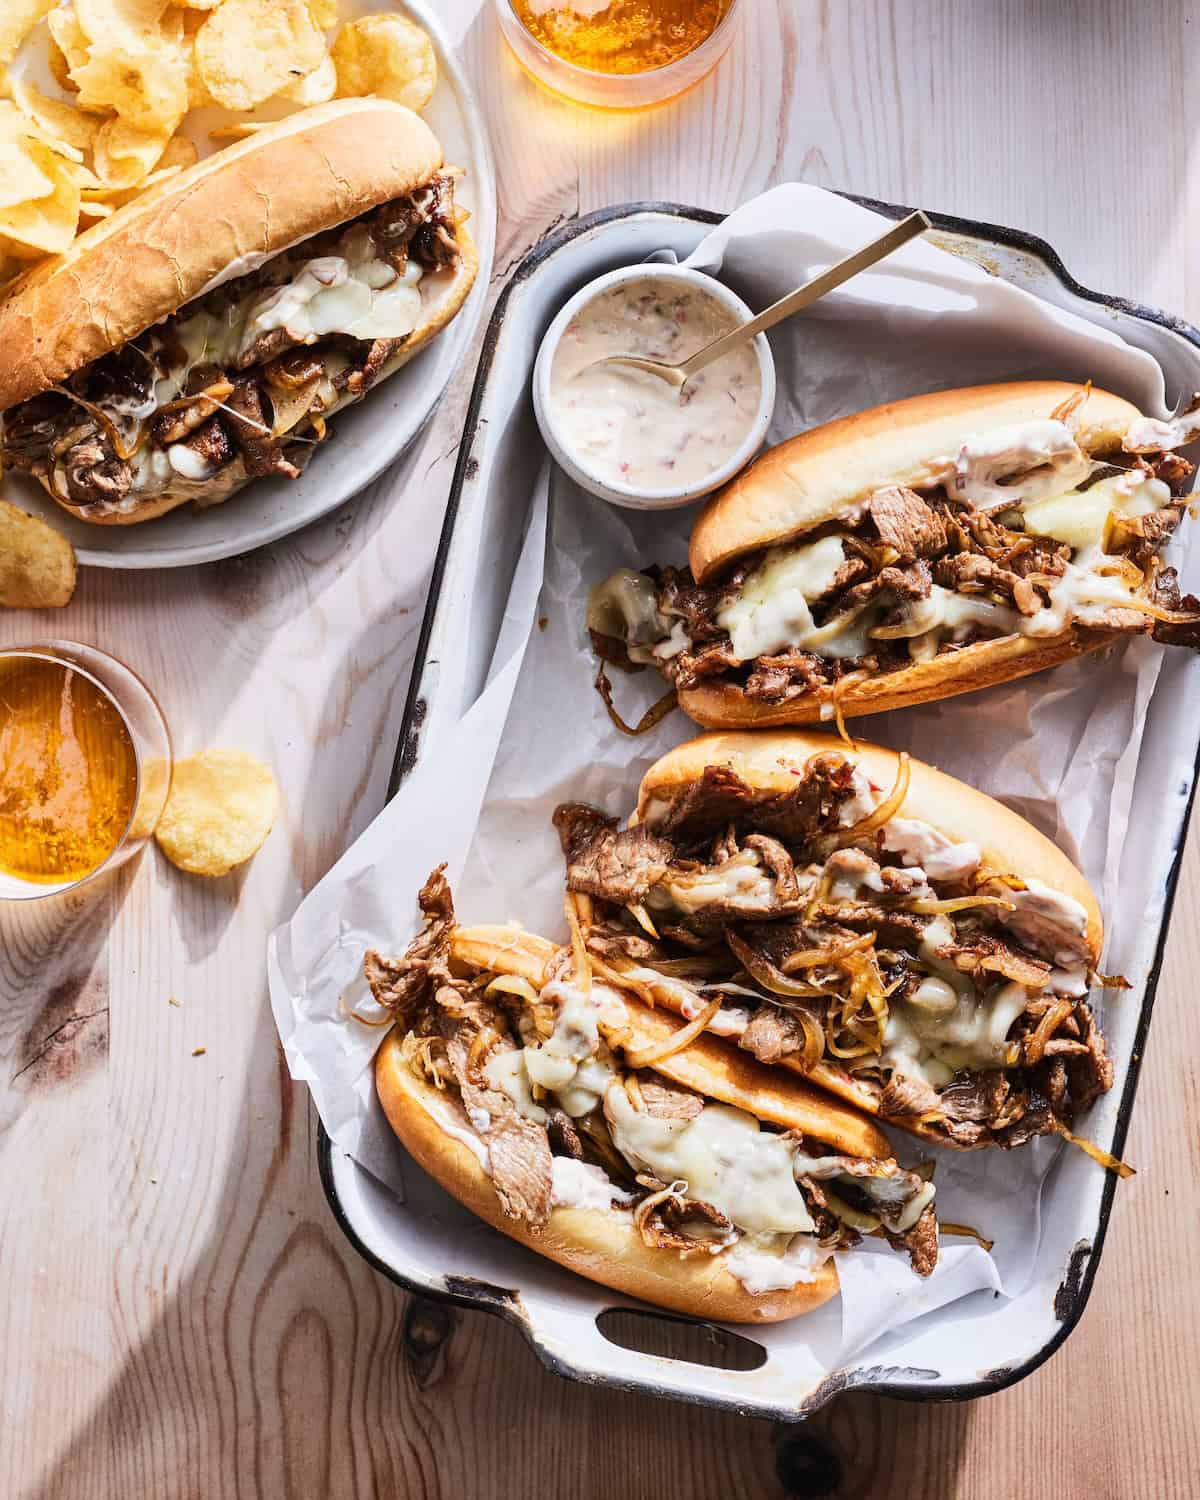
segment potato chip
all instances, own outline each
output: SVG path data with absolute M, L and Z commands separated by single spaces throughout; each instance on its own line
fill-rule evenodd
M 76 561 L 73 547 L 59 532 L 38 517 L 27 514 L 8 502 L 0 500 L 0 606 L 15 608 L 61 608 L 69 603 L 76 585 Z
M 437 80 L 436 56 L 431 39 L 417 24 L 400 15 L 383 14 L 363 17 L 350 22 L 341 29 L 331 50 L 336 67 L 339 98 L 371 95 L 394 100 L 414 110 L 422 110 L 433 95 Z
M 210 140 L 221 142 L 246 140 L 256 134 L 269 122 L 263 121 L 242 121 L 217 126 L 207 132 Z
M 337 25 L 339 18 L 339 0 L 307 0 L 308 8 L 315 24 L 323 30 L 329 30 Z
M 337 89 L 337 75 L 335 66 L 331 55 L 327 54 L 314 71 L 282 91 L 282 96 L 301 105 L 307 106 L 327 102 L 335 97 Z
M 91 43 L 100 44 L 106 48 L 133 41 L 152 39 L 158 31 L 168 8 L 167 0 L 71 0 L 82 30 Z
M 317 68 L 325 55 L 325 38 L 313 21 L 304 0 L 225 0 L 203 25 L 195 38 L 195 54 L 202 82 L 214 101 L 230 110 L 248 111 Z
M 50 35 L 50 68 L 57 82 L 65 89 L 77 92 L 77 86 L 71 75 L 71 70 L 84 66 L 88 60 L 89 44 L 72 6 L 68 5 L 51 11 L 46 22 Z M 56 65 L 55 56 L 61 59 L 61 63 Z
M 82 109 L 114 110 L 126 123 L 142 131 L 161 134 L 165 138 L 173 134 L 188 108 L 189 59 L 183 50 L 168 46 L 138 43 L 104 48 L 93 44 L 87 63 L 72 69 L 72 76 L 79 90 L 79 102 Z
M 25 116 L 43 132 L 43 138 L 67 145 L 79 151 L 86 151 L 92 148 L 100 123 L 97 117 L 83 113 L 69 104 L 46 96 L 25 78 L 14 78 L 11 82 L 12 97 Z
M 130 188 L 141 182 L 158 164 L 172 135 L 169 130 L 145 130 L 137 128 L 121 117 L 107 120 L 99 129 L 93 151 L 93 161 L 96 174 L 106 186 L 119 189 Z
M 3 0 L 0 4 L 0 63 L 7 63 L 13 60 L 27 35 L 40 20 L 56 7 L 57 0 Z
M 20 141 L 0 139 L 0 209 L 50 197 L 55 189 L 55 178 L 42 170 L 25 144 Z
M 80 203 L 80 189 L 74 175 L 74 166 L 40 142 L 29 138 L 27 150 L 34 163 L 53 184 L 53 192 L 32 202 L 15 204 L 0 210 L 0 234 L 6 242 L 28 251 L 59 253 L 70 247 L 78 226 Z
M 76 86 L 70 75 L 70 67 L 66 54 L 53 37 L 49 36 L 46 41 L 48 66 L 55 83 L 66 92 L 77 92 Z
M 195 145 L 187 136 L 175 135 L 168 143 L 158 163 L 158 169 L 163 170 L 169 167 L 178 167 L 184 170 L 195 165 L 198 159 L 198 153 Z
M 252 857 L 266 840 L 280 805 L 277 785 L 270 769 L 248 753 L 229 749 L 211 749 L 175 762 L 170 792 L 155 834 L 159 846 L 171 862 L 188 873 L 214 877 L 223 876 Z

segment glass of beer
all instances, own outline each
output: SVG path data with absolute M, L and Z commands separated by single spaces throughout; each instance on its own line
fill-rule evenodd
M 0 650 L 0 900 L 25 900 L 68 891 L 136 854 L 152 835 L 170 788 L 171 740 L 160 708 L 147 687 L 129 668 L 97 649 L 65 640 Z
M 740 9 L 739 0 L 495 0 L 500 29 L 521 66 L 543 85 L 575 101 L 608 108 L 641 108 L 661 102 L 693 86 L 713 68 L 731 43 Z

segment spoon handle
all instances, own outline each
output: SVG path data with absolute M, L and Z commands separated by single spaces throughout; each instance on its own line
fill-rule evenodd
M 878 237 L 819 274 L 798 289 L 780 299 L 755 317 L 705 346 L 675 369 L 686 379 L 739 345 L 817 300 L 853 276 L 877 262 L 921 234 L 930 227 L 929 221 L 919 209 Z

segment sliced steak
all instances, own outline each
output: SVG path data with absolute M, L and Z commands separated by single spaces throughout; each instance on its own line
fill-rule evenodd
M 618 832 L 617 821 L 584 804 L 561 804 L 552 817 L 567 861 L 567 882 L 569 890 L 592 895 L 621 904 L 639 901 L 666 873 L 674 853 L 673 844 L 652 834 L 643 824 Z
M 789 1011 L 765 1001 L 755 1011 L 748 1025 L 738 1038 L 738 1046 L 748 1051 L 764 1064 L 772 1065 L 779 1062 L 782 1058 L 803 1050 L 806 1038 L 804 1029 L 798 1017 Z
M 478 1016 L 454 1016 L 447 996 L 447 1006 L 439 1017 L 439 1030 L 446 1043 L 446 1056 L 469 1118 L 488 1148 L 491 1180 L 506 1214 L 527 1224 L 535 1231 L 545 1226 L 552 1206 L 553 1169 L 550 1142 L 546 1128 L 520 1115 L 510 1096 L 482 1082 L 482 1072 L 471 1073 L 468 1064 L 472 1042 L 479 1033 Z M 500 1052 L 514 1049 L 514 1043 L 502 1035 L 476 1066 Z M 437 996 L 441 1004 L 445 986 Z M 451 990 L 448 995 L 457 999 L 457 993 Z
M 934 556 L 945 549 L 947 542 L 946 528 L 942 520 L 921 497 L 911 490 L 900 486 L 889 486 L 876 491 L 867 503 L 867 509 L 882 542 L 894 548 L 903 560 Z
M 127 462 L 119 458 L 108 439 L 97 432 L 77 442 L 68 449 L 62 461 L 69 497 L 76 505 L 111 504 L 124 500 L 132 485 L 132 469 Z
M 435 986 L 453 982 L 449 970 L 450 939 L 455 925 L 455 916 L 451 891 L 444 874 L 445 865 L 441 865 L 430 874 L 420 891 L 418 901 L 424 920 L 423 930 L 412 940 L 402 958 L 385 958 L 373 949 L 367 950 L 364 961 L 364 975 L 376 1002 L 390 1010 L 401 1023 L 409 1019 L 419 1002 L 430 999 Z
M 704 1099 L 698 1094 L 687 1088 L 665 1082 L 661 1076 L 647 1070 L 643 1070 L 636 1074 L 638 1085 L 646 1114 L 652 1118 L 683 1121 L 693 1119 L 700 1114 L 704 1107 Z
M 290 478 L 298 478 L 300 470 L 284 457 L 282 439 L 273 436 L 267 404 L 256 380 L 244 379 L 238 381 L 226 404 L 232 439 L 242 457 L 247 474 L 254 477 L 277 474 Z
M 884 1228 L 884 1233 L 893 1247 L 905 1250 L 908 1254 L 913 1271 L 920 1277 L 928 1277 L 936 1267 L 938 1260 L 938 1226 L 935 1208 L 932 1203 L 925 1208 L 914 1226 L 904 1233 L 896 1234 Z

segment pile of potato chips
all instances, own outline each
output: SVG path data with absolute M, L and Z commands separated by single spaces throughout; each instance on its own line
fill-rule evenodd
M 373 14 L 339 24 L 338 0 L 13 0 L 0 0 L 0 286 L 39 258 L 67 250 L 77 236 L 141 193 L 167 180 L 197 160 L 195 144 L 178 132 L 190 111 L 213 106 L 243 117 L 271 100 L 294 106 L 368 94 L 393 99 L 419 111 L 429 102 L 437 82 L 436 56 L 428 35 L 412 21 L 394 13 Z M 18 53 L 45 47 L 60 96 L 52 98 L 23 76 Z M 255 132 L 266 120 L 225 118 L 207 132 L 214 141 L 239 139 Z

